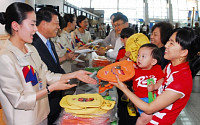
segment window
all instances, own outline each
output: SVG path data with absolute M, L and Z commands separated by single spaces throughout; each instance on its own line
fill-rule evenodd
M 138 23 L 136 22 L 140 20 L 138 19 L 144 19 L 145 17 L 144 10 L 145 12 L 145 7 L 144 0 L 119 0 L 119 7 L 117 1 L 118 0 L 68 0 L 66 1 L 81 8 L 89 8 L 90 6 L 96 10 L 104 10 L 104 22 L 106 23 L 110 23 L 110 18 L 111 14 L 117 12 L 118 10 L 124 14 L 128 17 L 130 23 Z M 196 0 L 171 0 L 172 8 L 173 23 L 174 22 L 180 22 L 178 23 L 183 24 L 187 23 L 189 9 L 190 10 L 192 11 L 194 6 L 196 12 L 196 8 L 200 8 L 200 2 Z M 148 15 L 150 20 L 155 20 L 160 21 L 158 20 L 163 20 L 167 21 L 169 18 L 169 8 L 169 4 L 166 2 L 169 0 L 147 0 L 148 10 Z

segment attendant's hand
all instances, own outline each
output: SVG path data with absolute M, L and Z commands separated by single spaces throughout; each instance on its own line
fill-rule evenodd
M 97 51 L 94 51 L 98 54 L 97 55 L 101 56 L 105 56 L 105 54 L 106 50 L 100 47 Z
M 68 52 L 68 58 L 69 56 L 70 60 L 75 60 L 79 54 L 75 54 L 74 52 L 70 52 L 69 54 Z
M 64 90 L 69 89 L 78 85 L 74 84 L 70 85 L 72 84 L 67 84 L 68 82 L 68 80 L 59 80 L 57 81 L 53 84 L 48 87 L 51 93 L 52 92 L 58 90 Z
M 74 56 L 74 52 L 69 52 L 68 54 L 67 52 L 69 59 L 72 59 Z
M 93 73 L 86 71 L 82 70 L 78 70 L 80 71 L 72 72 L 75 74 L 75 78 L 76 78 L 83 82 L 91 84 L 97 84 L 97 81 L 89 76 L 89 75 Z
M 72 59 L 73 60 L 75 60 L 79 55 L 80 54 L 75 54 L 74 52 Z
M 84 49 L 89 49 L 89 46 L 85 44 L 85 45 L 82 46 L 77 49 L 81 50 Z

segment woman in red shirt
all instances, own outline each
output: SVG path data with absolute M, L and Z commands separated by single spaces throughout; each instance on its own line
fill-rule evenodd
M 174 123 L 176 119 L 182 110 L 186 105 L 189 99 L 190 95 L 192 91 L 192 77 L 194 77 L 198 71 L 200 67 L 199 62 L 200 64 L 200 39 L 191 28 L 184 28 L 180 29 L 175 29 L 168 42 L 166 43 L 165 48 L 166 48 L 164 58 L 172 61 L 166 66 L 165 71 L 165 78 L 163 83 L 159 86 L 154 86 L 154 90 L 158 89 L 158 96 L 153 102 L 149 103 L 144 102 L 140 99 L 134 94 L 119 80 L 117 76 L 115 77 L 118 79 L 118 83 L 111 83 L 113 84 L 123 91 L 136 106 L 141 109 L 147 114 L 153 114 L 153 119 L 147 124 L 154 124 L 158 125 L 161 124 L 165 124 L 169 125 Z

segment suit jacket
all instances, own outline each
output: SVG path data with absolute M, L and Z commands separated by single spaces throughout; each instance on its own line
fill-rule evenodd
M 47 47 L 42 40 L 36 33 L 34 36 L 32 45 L 36 48 L 40 56 L 43 61 L 47 66 L 49 70 L 55 73 L 65 73 L 63 69 L 61 67 L 59 61 L 58 56 L 56 52 L 54 44 L 50 41 L 52 50 L 56 58 L 57 62 L 56 64 L 55 62 Z M 62 97 L 62 91 L 55 91 L 48 95 L 49 99 L 50 111 L 50 113 L 48 117 L 48 122 L 52 123 L 58 118 L 60 111 L 61 113 L 61 108 L 59 104 L 60 101 Z
M 55 74 L 49 71 L 48 71 L 47 67 L 41 59 L 36 49 L 31 45 L 26 45 L 28 51 L 27 55 L 23 53 L 8 40 L 4 45 L 3 49 L 0 49 L 0 72 L 0 100 L 3 108 L 3 112 L 6 117 L 5 121 L 7 125 L 35 125 L 46 119 L 49 112 L 49 107 L 48 100 L 47 96 L 45 96 L 39 100 L 36 100 L 36 92 L 39 91 L 39 83 L 33 86 L 30 81 L 26 82 L 22 71 L 23 67 L 30 65 L 34 68 L 42 82 L 42 87 L 40 84 L 41 89 L 45 89 L 46 83 L 51 84 L 60 79 L 61 74 Z
M 54 54 L 57 61 L 57 63 L 55 63 L 55 62 L 49 51 L 47 47 L 41 39 L 36 33 L 34 36 L 32 45 L 35 46 L 35 47 L 37 50 L 40 56 L 43 61 L 47 66 L 49 70 L 55 73 L 60 73 L 64 74 L 65 73 L 63 69 L 61 67 L 59 61 L 58 56 L 56 52 L 54 44 L 53 45 L 52 41 L 50 41 L 52 50 Z

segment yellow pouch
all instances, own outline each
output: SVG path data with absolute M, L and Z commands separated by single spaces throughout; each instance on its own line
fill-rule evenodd
M 138 51 L 139 49 L 143 44 L 150 43 L 150 42 L 147 36 L 142 33 L 138 33 L 134 34 L 127 39 L 126 45 L 125 47 L 126 51 L 130 51 L 131 53 L 130 57 L 129 58 L 135 62 L 136 62 L 138 54 Z

